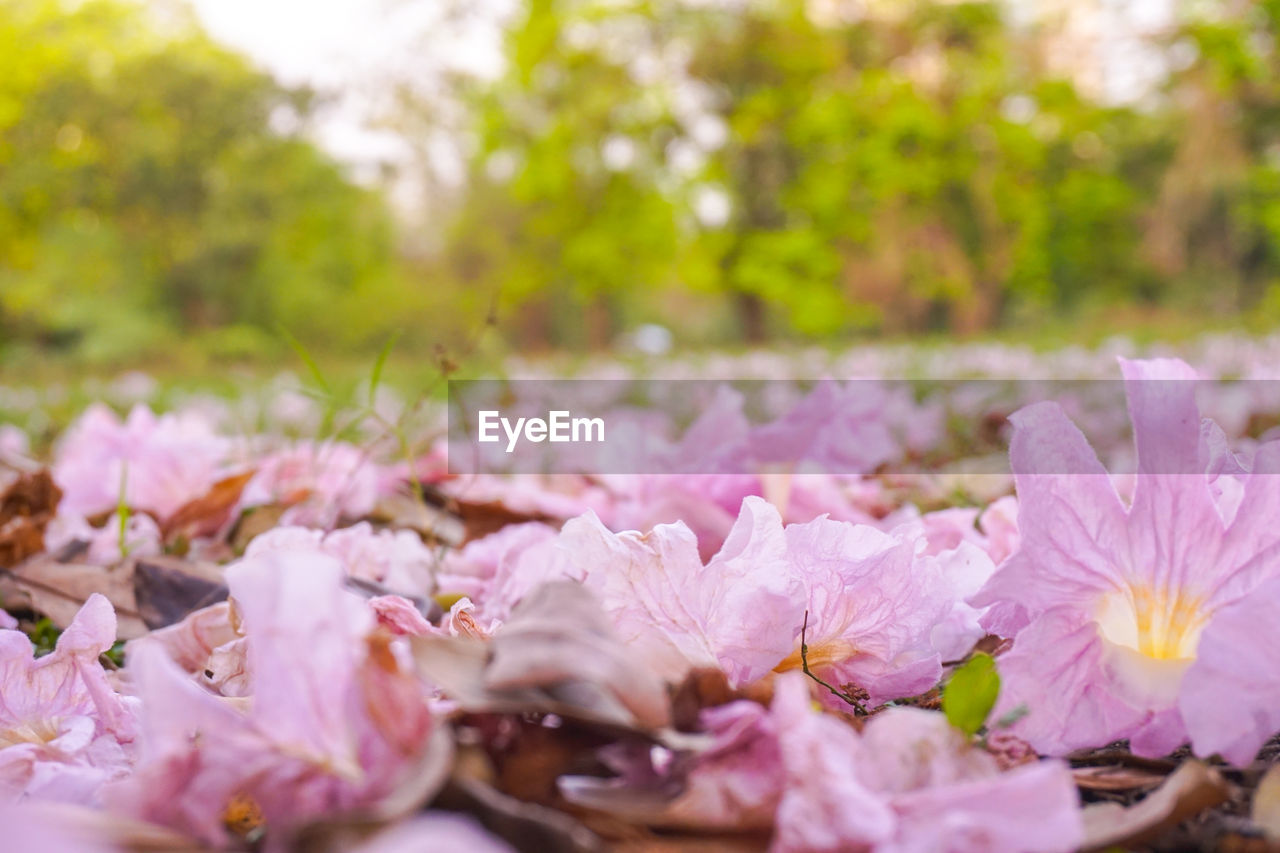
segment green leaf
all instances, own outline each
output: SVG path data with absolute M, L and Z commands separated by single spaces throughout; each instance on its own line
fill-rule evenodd
M 957 728 L 971 736 L 977 733 L 983 726 L 999 694 L 1000 680 L 994 660 L 990 655 L 978 653 L 955 671 L 944 688 L 942 698 L 942 708 L 948 721 Z

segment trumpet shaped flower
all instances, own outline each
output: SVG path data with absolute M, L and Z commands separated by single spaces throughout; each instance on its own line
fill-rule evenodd
M 1258 447 L 1250 474 L 1225 470 L 1197 410 L 1193 370 L 1178 360 L 1121 362 L 1139 458 L 1131 505 L 1125 505 L 1085 438 L 1055 403 L 1037 403 L 1014 414 L 1011 456 L 1019 501 L 1020 545 L 972 602 L 992 606 L 989 625 L 1000 634 L 1016 636 L 1013 650 L 1000 660 L 1004 687 L 995 714 L 1025 706 L 1028 712 L 1011 731 L 1043 752 L 1056 754 L 1127 738 L 1138 755 L 1164 754 L 1189 739 L 1197 745 L 1221 745 L 1219 729 L 1227 726 L 1231 707 L 1253 710 L 1249 675 L 1230 659 L 1241 653 L 1226 641 L 1232 606 L 1280 571 L 1280 442 Z M 1245 713 L 1252 740 L 1271 734 L 1266 713 Z M 1217 710 L 1206 710 L 1202 697 L 1207 683 L 1215 684 Z M 1221 489 L 1223 475 L 1242 479 L 1243 489 Z
M 928 556 L 924 531 L 918 523 L 905 524 L 892 533 L 823 517 L 805 524 L 783 527 L 777 509 L 758 497 L 748 497 L 722 549 L 703 565 L 695 535 L 683 524 L 657 525 L 650 533 L 611 533 L 590 514 L 566 524 L 561 547 L 595 590 L 628 640 L 636 643 L 664 676 L 677 680 L 689 667 L 714 666 L 723 669 L 737 686 L 776 672 L 808 667 L 829 682 L 864 696 L 872 705 L 929 690 L 941 676 L 940 650 L 968 649 L 981 634 L 974 611 L 962 602 L 993 571 L 989 557 L 972 544 Z
M 926 539 L 919 524 L 906 524 L 889 534 L 868 526 L 830 520 L 824 517 L 805 524 L 786 527 L 791 576 L 806 590 L 807 627 L 802 631 L 806 650 L 802 657 L 798 632 L 789 655 L 775 667 L 780 671 L 800 669 L 807 663 L 811 671 L 832 685 L 853 685 L 864 690 L 871 707 L 896 698 L 923 693 L 936 684 L 941 674 L 940 656 L 933 640 L 934 630 L 953 621 L 949 617 L 961 598 L 957 591 L 972 562 L 985 577 L 982 565 L 991 566 L 988 557 L 972 545 L 931 557 L 924 553 Z M 975 628 L 972 635 L 947 644 L 969 647 L 980 633 Z
M 104 783 L 127 772 L 134 725 L 132 704 L 114 691 L 97 657 L 115 642 L 116 618 L 109 600 L 97 593 L 90 597 L 61 636 L 53 653 L 35 659 L 31 641 L 18 630 L 0 630 L 0 796 L 14 799 L 25 797 L 92 804 Z

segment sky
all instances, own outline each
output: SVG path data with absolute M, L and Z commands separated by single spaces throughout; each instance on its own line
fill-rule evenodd
M 334 155 L 351 165 L 359 178 L 363 169 L 370 178 L 380 161 L 402 163 L 408 156 L 403 142 L 392 133 L 370 129 L 369 120 L 390 80 L 430 80 L 433 73 L 444 67 L 491 75 L 500 68 L 500 17 L 509 0 L 464 0 L 469 20 L 448 25 L 440 17 L 447 5 L 436 0 L 189 0 L 205 29 L 218 40 L 243 52 L 287 84 L 308 84 L 335 96 L 335 103 L 323 113 L 315 132 L 319 142 Z
M 315 128 L 318 142 L 351 166 L 356 177 L 374 178 L 378 162 L 406 164 L 410 158 L 404 141 L 391 132 L 371 130 L 368 125 L 390 80 L 410 80 L 429 87 L 432 75 L 443 67 L 490 75 L 500 70 L 500 22 L 520 0 L 317 0 L 189 0 L 206 29 L 217 39 L 240 50 L 287 83 L 308 84 L 339 95 Z M 1175 0 L 1008 0 L 1016 18 L 1033 19 L 1039 14 L 1067 9 L 1077 16 L 1071 26 L 1088 54 L 1094 57 L 1097 88 L 1102 96 L 1122 101 L 1136 92 L 1161 69 L 1151 69 L 1134 31 L 1168 24 Z M 466 9 L 465 21 L 443 21 L 442 11 L 451 7 Z

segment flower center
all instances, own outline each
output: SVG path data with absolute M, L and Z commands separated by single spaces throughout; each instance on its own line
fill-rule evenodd
M 1154 660 L 1190 660 L 1195 658 L 1199 639 L 1208 617 L 1202 600 L 1184 590 L 1159 589 L 1148 586 L 1130 586 L 1126 589 L 1110 592 L 1102 597 L 1095 616 L 1102 636 L 1112 643 L 1129 648 Z
M 12 746 L 23 743 L 44 744 L 51 742 L 59 736 L 57 721 L 49 719 L 23 721 L 13 727 L 0 729 L 0 748 Z
M 806 659 L 811 669 L 844 662 L 854 656 L 857 652 L 855 646 L 846 640 L 838 638 L 808 645 L 803 660 L 799 644 L 792 653 L 775 667 L 774 671 L 779 673 L 802 669 Z

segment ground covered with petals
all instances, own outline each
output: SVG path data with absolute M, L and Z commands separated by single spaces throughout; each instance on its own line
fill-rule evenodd
M 1280 843 L 1280 476 L 1280 400 L 1266 366 L 1280 363 L 1280 340 L 1206 339 L 1176 357 L 1109 350 L 1044 355 L 974 346 L 939 354 L 862 349 L 824 362 L 814 353 L 750 361 L 751 371 L 836 377 L 803 386 L 754 424 L 737 392 L 717 393 L 684 425 L 626 415 L 660 438 L 668 472 L 460 473 L 449 467 L 438 408 L 351 412 L 340 430 L 298 396 L 93 404 L 50 441 L 17 416 L 0 430 L 0 813 L 14 849 L 56 851 L 229 850 L 297 851 L 538 850 L 1008 851 L 1266 849 Z M 733 361 L 672 362 L 633 369 L 673 379 L 731 376 Z M 1059 387 L 968 381 L 1053 376 L 1091 381 Z M 911 384 L 865 382 L 923 374 L 954 381 Z

